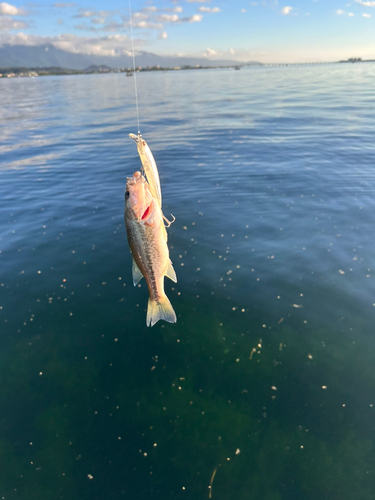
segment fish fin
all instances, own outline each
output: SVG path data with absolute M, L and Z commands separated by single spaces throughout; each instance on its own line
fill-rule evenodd
M 132 269 L 133 281 L 134 286 L 136 286 L 139 282 L 142 279 L 143 275 L 135 261 L 133 257 Z
M 173 282 L 177 283 L 177 279 L 175 271 L 172 264 L 171 260 L 169 260 L 169 261 L 166 272 L 165 271 L 165 276 L 172 280 Z
M 177 320 L 175 312 L 167 296 L 165 294 L 162 298 L 157 301 L 149 299 L 148 301 L 148 305 L 146 322 L 147 326 L 153 326 L 161 319 L 171 323 L 176 323 Z

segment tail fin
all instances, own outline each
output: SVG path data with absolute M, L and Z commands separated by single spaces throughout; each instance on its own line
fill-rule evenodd
M 149 297 L 148 304 L 147 315 L 146 322 L 147 326 L 153 326 L 161 319 L 171 323 L 176 323 L 177 320 L 175 312 L 167 296 L 165 294 L 162 298 L 157 301 L 152 300 Z

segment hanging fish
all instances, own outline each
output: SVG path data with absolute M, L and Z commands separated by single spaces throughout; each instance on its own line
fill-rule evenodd
M 151 151 L 145 140 L 143 139 L 141 134 L 136 135 L 134 134 L 129 134 L 129 137 L 135 141 L 137 145 L 137 148 L 146 177 L 153 195 L 158 201 L 159 207 L 162 208 L 162 201 L 160 181 L 157 166 Z
M 124 216 L 129 246 L 133 257 L 133 283 L 135 287 L 144 275 L 149 291 L 149 296 L 146 322 L 147 326 L 152 326 L 160 319 L 173 323 L 177 321 L 175 312 L 164 290 L 164 275 L 173 281 L 178 282 L 170 259 L 167 243 L 167 232 L 165 228 L 160 204 L 158 199 L 155 195 L 152 187 L 138 170 L 127 181 L 125 196 L 125 211 Z

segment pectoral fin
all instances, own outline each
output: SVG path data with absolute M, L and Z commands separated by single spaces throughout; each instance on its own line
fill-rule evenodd
M 169 260 L 169 261 L 165 275 L 167 277 L 173 281 L 173 282 L 177 283 L 177 279 L 175 271 L 172 264 L 171 260 Z
M 142 279 L 143 275 L 135 261 L 133 257 L 132 269 L 133 281 L 134 286 L 136 286 L 139 282 Z

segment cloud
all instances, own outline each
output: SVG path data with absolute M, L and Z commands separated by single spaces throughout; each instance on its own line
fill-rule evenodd
M 165 31 L 163 32 L 158 35 L 158 39 L 167 39 L 168 37 L 167 33 Z
M 76 18 L 86 18 L 93 17 L 97 15 L 97 12 L 95 11 L 86 11 L 82 9 L 81 8 L 79 13 L 71 17 Z
M 241 13 L 246 13 L 246 9 L 241 9 Z
M 80 10 L 79 8 L 79 13 L 71 17 L 74 18 L 88 18 L 97 16 L 101 18 L 109 17 L 110 16 L 116 13 L 116 11 L 98 11 L 100 12 L 86 10 L 81 8 Z M 132 16 L 134 17 L 138 17 L 143 18 L 143 16 L 148 17 L 144 14 L 136 13 Z
M 190 17 L 181 18 L 181 22 L 190 22 L 188 23 L 197 22 L 201 22 L 201 21 L 203 17 L 202 15 L 194 15 Z
M 114 56 L 127 55 L 131 55 L 131 40 L 125 35 L 120 35 L 116 34 L 102 37 L 81 37 L 71 34 L 64 34 L 53 37 L 49 36 L 44 37 L 36 35 L 30 35 L 23 33 L 17 34 L 1 34 L 0 44 L 37 46 L 39 45 L 50 44 L 59 49 L 78 54 Z M 145 44 L 144 40 L 137 39 L 133 41 L 137 47 L 141 46 Z
M 344 11 L 340 9 L 336 11 L 336 15 L 344 15 L 345 13 L 345 11 Z
M 366 18 L 370 18 L 371 16 L 371 14 L 363 13 L 362 16 Z
M 356 2 L 357 3 L 363 6 L 370 7 L 375 7 L 375 1 L 371 0 L 355 0 Z
M 159 23 L 149 22 L 144 21 L 140 21 L 137 23 L 133 24 L 133 28 L 137 29 L 153 29 L 158 30 L 163 29 L 163 24 Z
M 163 14 L 156 17 L 156 21 L 164 23 L 165 22 L 176 22 L 180 21 L 180 19 L 177 14 L 172 15 L 168 14 Z
M 145 12 L 134 12 L 136 13 L 132 14 L 132 19 L 139 20 L 145 20 L 149 18 L 149 15 L 144 13 Z
M 106 22 L 105 18 L 98 17 L 94 17 L 96 18 L 91 19 L 91 23 L 99 25 L 100 24 L 104 24 Z
M 56 3 L 52 5 L 52 6 L 56 8 L 69 8 L 76 7 L 76 4 L 74 3 Z
M 349 18 L 350 17 L 354 17 L 356 15 L 353 13 L 348 13 Z
M 293 8 L 294 7 L 287 6 L 283 7 L 283 8 L 281 12 L 284 15 L 289 15 L 293 9 Z
M 159 9 L 155 6 L 152 6 L 148 7 L 142 8 L 140 12 L 157 13 L 155 12 L 175 12 L 180 13 L 184 10 L 183 9 L 181 6 L 177 6 L 173 8 L 167 8 Z
M 113 21 L 106 24 L 102 23 L 106 21 L 99 18 L 94 18 L 90 22 L 97 25 L 97 27 L 84 23 L 74 26 L 75 29 L 83 31 L 100 32 L 110 32 L 114 33 L 126 30 L 130 27 L 128 22 L 120 23 Z M 164 26 L 160 23 L 149 22 L 143 20 L 132 24 L 133 29 L 156 30 L 162 30 Z
M 213 8 L 202 6 L 198 8 L 198 11 L 202 12 L 215 13 L 220 12 L 221 10 L 220 8 L 216 7 Z
M 207 48 L 205 54 L 206 57 L 211 57 L 217 55 L 217 52 L 214 50 L 213 49 Z
M 95 28 L 84 23 L 80 24 L 74 25 L 74 28 L 78 30 L 87 31 L 99 31 L 99 29 Z
M 0 32 L 3 31 L 7 31 L 24 29 L 29 27 L 29 25 L 25 22 L 17 21 L 9 17 L 0 17 Z
M 210 1 L 211 0 L 186 0 L 187 2 L 192 3 L 206 3 Z
M 0 3 L 0 15 L 25 15 L 25 11 L 7 3 L 3 2 L 4 3 Z
M 104 11 L 102 10 L 97 13 L 99 17 L 107 17 L 111 16 L 116 13 L 118 12 L 116 11 Z
M 160 23 L 175 23 L 177 24 L 186 22 L 188 23 L 199 22 L 202 20 L 203 16 L 198 14 L 188 17 L 180 18 L 178 15 L 174 14 L 161 14 L 163 15 L 156 16 L 155 20 Z
M 58 20 L 57 18 L 57 24 L 60 25 L 64 25 L 65 24 L 63 20 L 59 18 Z

